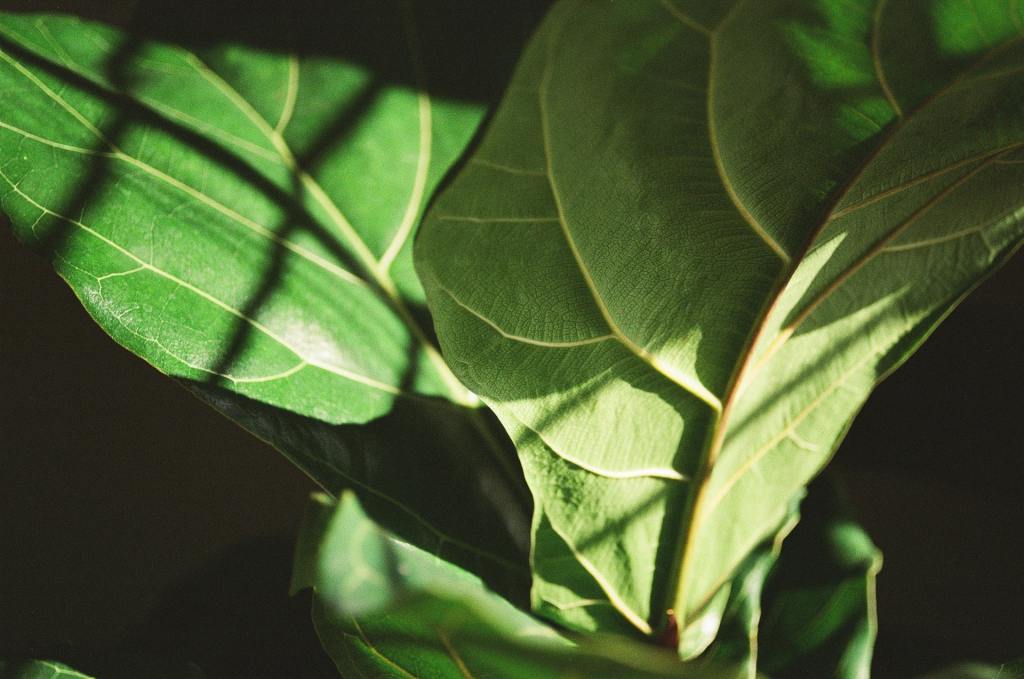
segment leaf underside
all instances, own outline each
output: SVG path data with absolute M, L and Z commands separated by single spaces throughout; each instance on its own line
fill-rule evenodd
M 652 635 L 665 626 L 669 608 L 680 624 L 682 656 L 694 656 L 710 644 L 726 600 L 722 589 L 754 547 L 784 523 L 789 503 L 828 460 L 872 388 L 912 353 L 956 303 L 1019 247 L 1024 233 L 1024 8 L 1010 0 L 828 1 L 824 0 L 561 2 L 555 6 L 528 48 L 478 148 L 432 206 L 417 239 L 416 260 L 446 358 L 463 382 L 492 406 L 516 442 L 534 498 L 533 605 L 546 616 L 577 630 L 632 628 Z

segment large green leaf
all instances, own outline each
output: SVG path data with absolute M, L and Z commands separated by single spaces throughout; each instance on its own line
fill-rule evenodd
M 505 98 L 471 159 L 432 206 L 417 241 L 417 262 L 446 357 L 462 380 L 493 407 L 516 441 L 535 500 L 533 597 L 536 609 L 575 629 L 602 628 L 612 608 L 623 624 L 652 635 L 665 627 L 670 608 L 681 626 L 681 654 L 696 654 L 711 641 L 725 601 L 722 588 L 753 548 L 783 522 L 789 502 L 826 462 L 874 385 L 904 360 L 965 294 L 1020 246 L 1024 211 L 1024 6 L 1009 0 L 866 0 L 604 1 L 564 0 L 553 9 L 523 57 Z
M 615 679 L 622 677 L 691 677 L 732 679 L 739 676 L 732 665 L 686 667 L 673 653 L 638 642 L 612 638 L 591 638 L 576 645 L 486 589 L 478 579 L 430 554 L 390 537 L 366 517 L 354 496 L 345 493 L 336 504 L 324 496 L 314 497 L 304 523 L 297 552 L 294 588 L 314 588 L 314 621 L 325 648 L 344 676 L 419 677 L 462 679 L 466 677 L 520 678 L 589 677 Z
M 411 265 L 411 235 L 427 197 L 472 136 L 483 113 L 487 90 L 471 77 L 500 78 L 520 29 L 499 11 L 489 22 L 447 3 L 372 2 L 279 4 L 249 17 L 241 11 L 217 29 L 208 24 L 219 8 L 168 9 L 195 29 L 197 45 L 186 47 L 161 40 L 164 21 L 154 18 L 129 32 L 67 16 L 4 14 L 0 21 L 0 202 L 20 238 L 49 257 L 99 324 L 117 341 L 286 452 L 326 489 L 357 488 L 379 518 L 410 540 L 436 551 L 522 573 L 530 502 L 516 461 L 478 408 L 479 402 L 452 375 L 421 325 L 423 295 Z
M 91 679 L 88 675 L 76 671 L 62 663 L 51 661 L 33 660 L 22 662 L 10 662 L 0 661 L 0 679 Z

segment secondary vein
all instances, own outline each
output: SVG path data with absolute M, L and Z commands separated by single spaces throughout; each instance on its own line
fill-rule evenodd
M 887 101 L 898 118 L 903 118 L 903 112 L 895 97 L 887 78 L 882 64 L 880 52 L 882 18 L 886 4 L 886 0 L 877 0 L 872 19 L 870 49 L 874 71 L 879 84 Z
M 517 342 L 545 348 L 573 348 L 615 339 L 614 335 L 610 334 L 570 341 L 552 341 L 540 340 L 515 334 L 507 331 L 490 318 L 465 303 L 455 295 L 453 291 L 439 284 L 439 289 L 451 298 L 455 304 L 491 328 L 504 338 Z
M 717 33 L 710 37 L 709 52 L 708 84 L 706 100 L 707 104 L 707 120 L 709 141 L 716 169 L 726 193 L 741 216 L 754 232 L 785 264 L 789 264 L 791 258 L 784 248 L 773 238 L 747 207 L 738 195 L 724 163 L 719 143 L 715 110 L 716 83 Z
M 413 184 L 407 204 L 398 227 L 395 233 L 380 259 L 379 268 L 384 273 L 388 272 L 392 264 L 411 234 L 424 199 L 431 158 L 433 133 L 432 126 L 432 103 L 427 90 L 426 75 L 420 56 L 419 44 L 411 6 L 403 4 L 403 17 L 406 30 L 406 35 L 418 91 L 417 95 L 418 127 L 418 146 L 417 163 Z
M 648 350 L 635 342 L 622 331 L 618 326 L 606 305 L 586 264 L 569 228 L 553 168 L 552 153 L 550 141 L 549 116 L 547 99 L 551 75 L 551 54 L 547 57 L 539 86 L 538 96 L 542 139 L 547 174 L 558 216 L 559 225 L 579 271 L 599 311 L 615 338 L 624 346 L 656 371 L 718 412 L 722 409 L 720 400 L 703 385 L 691 377 L 666 364 Z M 549 50 L 552 42 L 549 38 L 548 44 Z
M 148 270 L 168 280 L 202 298 L 241 320 L 268 337 L 310 365 L 388 393 L 397 395 L 403 392 L 398 388 L 365 375 L 343 368 L 325 363 L 304 355 L 266 326 L 204 290 L 142 259 L 133 253 L 82 222 L 58 213 L 40 204 L 22 191 L 6 174 L 0 171 L 0 176 L 10 187 L 13 192 L 38 210 L 79 228 L 136 263 L 139 268 Z

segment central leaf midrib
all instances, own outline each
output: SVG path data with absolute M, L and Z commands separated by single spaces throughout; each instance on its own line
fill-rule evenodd
M 375 256 L 333 199 L 327 194 L 318 181 L 304 170 L 282 135 L 269 124 L 235 88 L 193 53 L 186 51 L 186 61 L 218 89 L 259 129 L 281 156 L 282 160 L 327 213 L 336 227 L 349 243 L 368 274 L 384 294 L 399 317 L 427 354 L 431 362 L 448 387 L 451 397 L 464 405 L 476 405 L 468 398 L 464 387 L 451 371 L 435 346 L 427 338 L 422 328 L 409 311 L 386 267 Z M 420 98 L 418 112 L 421 119 L 420 155 L 411 200 L 417 196 L 421 183 L 425 181 L 425 172 L 422 167 L 424 102 Z M 407 226 L 411 231 L 410 209 L 407 205 L 398 233 L 403 235 Z M 425 89 L 420 82 L 421 97 L 426 97 Z
M 299 167 L 292 152 L 282 138 L 242 95 L 193 53 L 178 47 L 186 62 L 216 88 L 263 134 L 285 164 L 307 188 L 346 238 L 386 301 L 424 350 L 438 374 L 446 385 L 450 398 L 460 405 L 474 406 L 478 403 L 452 373 L 437 349 L 427 338 L 423 330 L 409 312 L 393 281 L 387 273 L 381 271 L 380 263 L 369 250 L 365 243 L 315 179 Z M 191 186 L 172 177 L 124 152 L 79 112 L 53 93 L 32 73 L 13 57 L 0 50 L 0 56 L 73 116 L 78 122 L 112 150 L 111 156 L 133 164 L 159 179 L 168 178 L 177 182 L 179 190 L 200 193 Z M 87 80 L 110 94 L 116 94 L 102 78 L 84 69 L 73 69 L 67 64 L 57 64 L 44 55 L 35 51 L 36 56 L 47 61 L 56 68 L 63 69 Z M 338 267 L 324 265 L 321 257 L 285 239 L 271 239 L 336 276 Z M 131 100 L 170 125 L 176 125 L 148 103 L 131 93 Z M 240 215 L 230 208 L 222 205 L 224 213 L 237 221 Z M 218 203 L 211 198 L 207 198 L 209 203 Z
M 683 522 L 686 534 L 677 570 L 679 576 L 668 599 L 675 608 L 681 630 L 688 622 L 685 618 L 685 584 L 696 534 L 699 520 L 703 518 L 701 508 L 716 459 L 722 448 L 729 425 L 729 418 L 737 402 L 746 374 L 752 366 L 753 351 L 760 342 L 768 322 L 801 263 L 821 232 L 832 219 L 838 207 L 872 164 L 907 125 L 920 113 L 941 99 L 999 52 L 1024 39 L 1024 35 L 1017 35 L 993 46 L 944 86 L 923 100 L 910 111 L 897 118 L 883 134 L 877 147 L 871 151 L 829 202 L 822 217 L 815 225 L 805 243 L 788 267 L 783 270 L 767 297 L 758 320 L 752 329 L 747 343 L 736 364 L 728 385 L 721 413 L 711 432 L 703 464 L 694 477 L 696 488 L 689 510 L 689 517 Z M 695 611 L 696 613 L 713 598 L 713 591 Z M 739 0 L 733 9 L 743 1 Z

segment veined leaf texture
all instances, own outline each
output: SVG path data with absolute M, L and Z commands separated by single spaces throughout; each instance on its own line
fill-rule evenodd
M 621 677 L 695 679 L 736 679 L 747 674 L 737 661 L 725 658 L 712 665 L 693 666 L 679 663 L 672 653 L 635 640 L 607 636 L 571 641 L 487 589 L 477 578 L 416 548 L 396 540 L 370 521 L 351 494 L 344 494 L 335 505 L 321 496 L 312 502 L 300 537 L 295 586 L 314 589 L 314 620 L 324 647 L 344 676 L 428 677 L 432 679 L 463 679 L 477 676 L 559 678 L 575 676 L 615 679 Z
M 0 203 L 21 239 L 50 258 L 92 316 L 113 338 L 288 455 L 326 490 L 357 489 L 371 514 L 407 540 L 486 574 L 501 586 L 527 583 L 528 493 L 506 437 L 441 359 L 425 317 L 423 293 L 411 265 L 412 233 L 429 196 L 474 134 L 492 93 L 454 78 L 473 74 L 465 59 L 498 73 L 511 69 L 519 44 L 506 12 L 487 15 L 503 26 L 491 37 L 479 11 L 458 13 L 404 2 L 322 3 L 324 12 L 292 12 L 282 3 L 275 15 L 239 16 L 226 34 L 204 35 L 203 16 L 191 15 L 197 45 L 171 44 L 157 30 L 123 29 L 66 15 L 4 13 L 0 20 Z
M 697 655 L 713 640 L 735 570 L 757 544 L 782 525 L 790 502 L 829 459 L 871 389 L 910 355 L 959 300 L 1019 247 L 1024 231 L 1024 9 L 1010 0 L 819 1 L 787 0 L 594 2 L 566 0 L 555 6 L 534 38 L 480 144 L 430 210 L 417 240 L 417 260 L 446 358 L 460 378 L 495 410 L 516 442 L 534 498 L 533 606 L 554 620 L 582 631 L 620 626 L 655 635 L 673 614 L 680 626 L 682 657 Z

